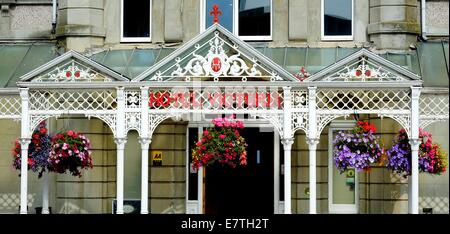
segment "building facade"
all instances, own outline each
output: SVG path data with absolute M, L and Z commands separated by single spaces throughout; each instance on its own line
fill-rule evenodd
M 336 132 L 354 126 L 354 119 L 365 120 L 376 125 L 386 148 L 390 147 L 397 132 L 402 128 L 409 128 L 413 139 L 417 125 L 433 134 L 433 140 L 449 152 L 448 93 L 448 7 L 449 1 L 317 0 L 151 0 L 143 2 L 120 0 L 95 0 L 87 1 L 65 0 L 0 0 L 0 136 L 0 213 L 17 213 L 25 200 L 30 214 L 38 207 L 50 206 L 53 213 L 112 213 L 117 206 L 119 212 L 170 213 L 418 213 L 426 212 L 448 213 L 449 186 L 448 173 L 438 176 L 423 173 L 407 178 L 394 174 L 383 166 L 373 166 L 371 173 L 359 172 L 353 178 L 353 186 L 347 186 L 345 175 L 338 174 L 332 162 L 332 140 Z M 40 179 L 30 171 L 26 179 L 12 168 L 11 150 L 17 137 L 27 138 L 27 132 L 23 132 L 25 119 L 46 119 L 51 133 L 72 129 L 85 133 L 92 140 L 94 168 L 83 173 L 81 178 L 63 174 L 50 174 Z M 245 171 L 226 171 L 221 177 L 206 170 L 191 171 L 191 150 L 212 117 L 234 114 L 245 120 L 249 152 L 258 160 Z M 263 92 L 282 96 L 283 103 L 267 108 L 253 110 L 232 106 L 216 109 L 176 108 L 170 103 L 141 112 L 142 103 L 152 103 L 153 96 L 162 90 L 175 94 L 174 88 L 185 88 L 196 94 L 196 85 L 200 86 L 198 94 L 202 96 L 207 88 L 220 87 L 219 94 L 245 92 L 235 90 L 264 87 Z M 196 55 L 207 60 L 209 51 L 225 65 L 234 54 L 241 71 L 228 74 L 211 72 L 204 76 L 189 69 L 184 61 L 195 61 Z M 361 80 L 336 78 L 336 74 L 352 74 L 348 68 L 365 62 L 387 76 L 366 82 Z M 67 68 L 69 62 L 100 80 L 79 83 L 47 78 Z M 58 109 L 50 98 L 56 95 L 66 102 L 82 104 L 76 107 Z M 86 109 L 83 104 L 92 106 L 92 100 L 111 109 Z M 213 7 L 216 3 L 219 7 L 219 25 L 214 24 Z M 32 98 L 39 94 L 49 106 L 41 105 Z M 162 164 L 154 162 L 153 156 L 162 155 Z M 140 104 L 134 107 L 130 99 L 136 96 Z M 413 105 L 419 92 L 417 111 Z M 225 49 L 223 54 L 210 48 Z

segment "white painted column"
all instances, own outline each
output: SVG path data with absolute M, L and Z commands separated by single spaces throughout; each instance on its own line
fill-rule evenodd
M 29 130 L 29 107 L 28 88 L 19 88 L 20 92 L 21 102 L 22 107 L 21 108 L 21 136 L 20 140 L 21 150 L 21 172 L 20 185 L 20 214 L 27 214 L 27 195 L 28 161 L 28 148 L 31 141 Z
M 125 138 L 115 138 L 115 142 L 117 146 L 117 163 L 116 167 L 117 173 L 116 171 L 117 176 L 116 187 L 116 197 L 117 201 L 116 214 L 123 214 L 123 210 L 124 188 L 124 152 L 126 140 Z
M 141 138 L 139 139 L 141 146 L 141 214 L 149 214 L 148 199 L 148 193 L 149 189 L 148 182 L 148 173 L 149 161 L 148 156 L 149 146 L 151 142 L 151 136 L 149 136 L 149 109 L 148 105 L 149 101 L 149 87 L 141 87 Z
M 290 91 L 291 87 L 283 87 L 284 96 L 284 106 L 283 129 L 283 140 L 282 140 L 284 151 L 284 214 L 292 214 L 291 203 L 291 150 L 293 142 L 294 142 L 293 137 L 292 130 L 291 95 Z
M 283 139 L 282 142 L 284 150 L 284 213 L 286 214 L 290 214 L 292 213 L 291 204 L 291 153 L 292 145 L 294 141 L 291 137 L 290 139 Z
M 149 150 L 149 146 L 151 142 L 151 138 L 140 138 L 139 141 L 141 145 L 141 198 L 141 214 L 147 214 L 149 213 L 148 208 L 148 176 L 149 158 L 148 160 L 149 154 L 148 155 Z
M 42 177 L 43 181 L 43 191 L 42 195 L 43 203 L 42 212 L 40 213 L 45 214 L 49 214 L 49 179 L 48 181 L 49 174 L 48 172 L 44 172 Z
M 309 149 L 309 214 L 317 214 L 317 190 L 316 186 L 317 182 L 316 176 L 317 178 L 316 165 L 317 159 L 316 155 L 317 145 L 319 142 L 319 137 L 317 133 L 317 124 L 316 119 L 317 121 L 316 108 L 316 91 L 317 87 L 308 87 L 308 132 L 308 137 L 307 142 Z
M 49 172 L 47 171 L 45 171 L 42 176 L 43 181 L 42 206 L 42 210 L 41 214 L 48 214 L 50 213 L 49 208 Z M 47 122 L 47 126 L 46 127 L 50 134 L 49 122 Z
M 410 137 L 410 141 L 412 156 L 411 172 L 409 196 L 409 214 L 419 214 L 419 151 L 419 145 L 420 141 L 419 136 L 419 102 L 421 87 L 411 87 L 411 127 L 410 131 L 411 135 Z
M 20 139 L 21 149 L 21 167 L 20 180 L 21 184 L 20 189 L 21 187 L 20 206 L 20 214 L 27 214 L 27 191 L 28 163 L 28 148 L 31 141 L 31 139 L 27 138 L 22 138 Z
M 117 104 L 116 133 L 115 142 L 117 146 L 117 163 L 116 168 L 117 172 L 116 174 L 117 178 L 116 185 L 116 197 L 117 201 L 116 214 L 123 214 L 123 202 L 124 196 L 123 198 L 124 190 L 124 153 L 125 145 L 127 140 L 125 130 L 125 96 L 123 87 L 119 87 L 117 90 Z
M 280 197 L 280 138 L 279 133 L 276 128 L 274 131 L 274 178 L 274 182 L 273 180 L 274 186 L 274 214 L 278 214 L 280 213 L 279 209 Z

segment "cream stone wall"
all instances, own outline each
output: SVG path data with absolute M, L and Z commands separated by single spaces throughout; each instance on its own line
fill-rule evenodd
M 167 120 L 161 124 L 154 133 L 152 142 L 150 146 L 150 150 L 162 151 L 163 157 L 162 166 L 153 166 L 151 158 L 150 159 L 150 176 L 149 193 L 150 197 L 149 201 L 151 213 L 185 213 L 186 189 L 186 134 L 187 122 L 176 122 L 169 120 Z

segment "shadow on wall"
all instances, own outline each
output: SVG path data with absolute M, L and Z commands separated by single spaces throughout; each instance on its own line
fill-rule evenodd
M 14 214 L 19 213 L 20 201 L 20 193 L 4 193 L 0 194 L 0 213 L 12 213 Z M 37 194 L 28 194 L 28 213 L 32 213 L 31 207 L 33 207 L 33 204 L 36 199 Z
M 58 212 L 58 213 L 63 214 L 88 214 L 88 211 L 85 210 L 80 208 L 80 207 L 74 204 L 69 202 L 65 202 L 61 208 Z
M 175 207 L 173 201 L 170 206 L 170 207 L 165 210 L 164 210 L 160 213 L 165 214 L 177 214 L 184 213 L 186 212 L 184 208 L 186 208 L 181 204 L 180 204 L 176 206 Z

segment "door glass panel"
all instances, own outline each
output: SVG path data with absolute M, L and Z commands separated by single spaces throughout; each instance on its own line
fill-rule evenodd
M 334 164 L 334 160 L 333 162 L 332 168 L 333 172 L 333 186 L 332 190 L 333 198 L 333 204 L 355 204 L 355 191 L 356 173 L 354 169 L 349 169 L 345 171 L 341 174 Z M 336 133 L 334 130 L 333 135 L 333 140 L 336 134 Z

